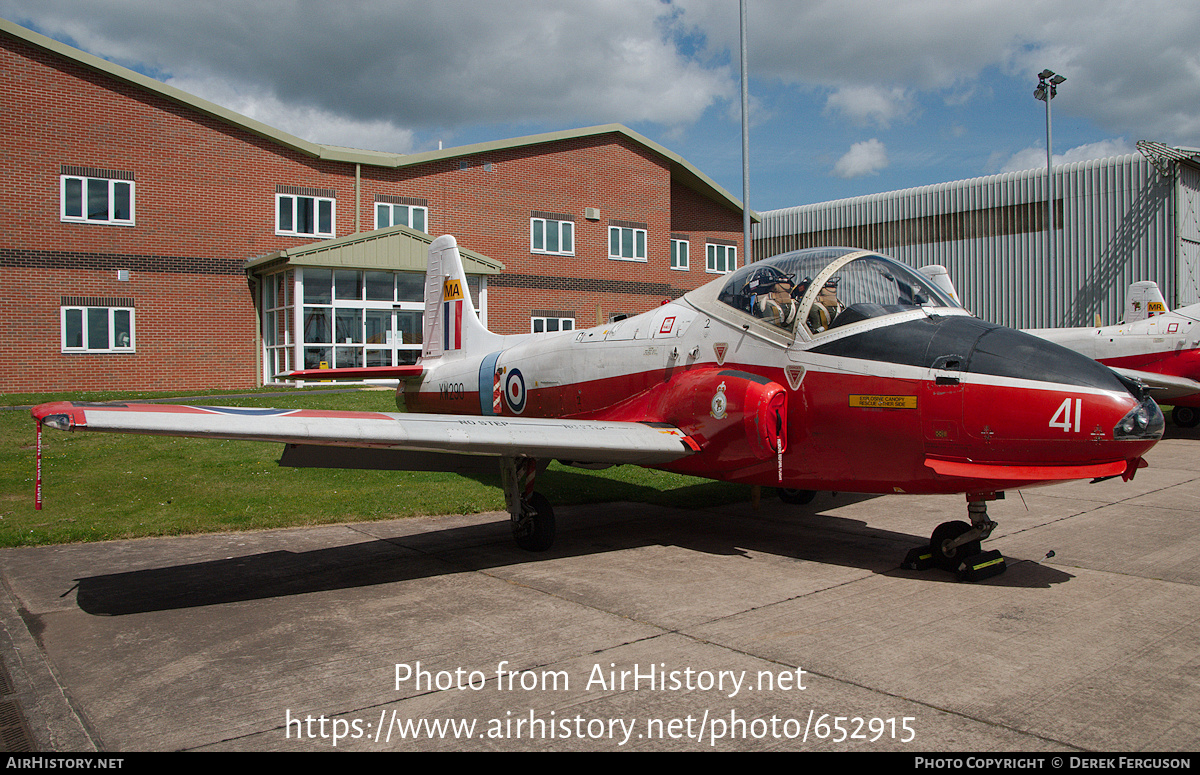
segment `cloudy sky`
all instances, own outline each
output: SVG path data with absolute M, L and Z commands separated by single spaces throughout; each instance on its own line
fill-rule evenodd
M 0 16 L 309 140 L 377 150 L 411 152 L 612 122 L 624 124 L 685 157 L 736 197 L 742 197 L 738 0 L 338 0 L 185 0 L 0 0 Z M 1138 139 L 1200 148 L 1200 3 L 1175 0 L 747 0 L 750 101 L 750 206 L 767 210 L 1045 165 L 1045 105 L 1033 98 L 1038 72 L 1048 68 L 1068 78 L 1052 103 L 1054 156 L 1068 162 L 1132 152 Z

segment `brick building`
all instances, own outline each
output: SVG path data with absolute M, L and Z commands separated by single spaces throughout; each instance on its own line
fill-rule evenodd
M 383 365 L 414 360 L 419 349 L 420 284 L 429 234 L 453 233 L 465 251 L 476 302 L 487 325 L 500 334 L 592 326 L 618 315 L 645 311 L 736 266 L 742 255 L 741 204 L 678 155 L 617 124 L 406 155 L 313 144 L 0 19 L 0 127 L 5 138 L 0 253 L 0 337 L 7 367 L 0 378 L 0 392 L 112 389 L 235 388 L 273 382 L 276 374 L 305 365 Z

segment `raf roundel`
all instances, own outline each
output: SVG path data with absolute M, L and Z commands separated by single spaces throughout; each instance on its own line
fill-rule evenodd
M 526 398 L 525 384 L 521 372 L 517 369 L 511 369 L 505 379 L 505 398 L 510 410 L 516 414 L 521 414 L 525 408 Z

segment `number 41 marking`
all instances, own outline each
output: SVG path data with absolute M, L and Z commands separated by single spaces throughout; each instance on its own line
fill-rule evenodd
M 1049 428 L 1060 428 L 1065 432 L 1075 431 L 1079 433 L 1081 422 L 1081 409 L 1082 399 L 1074 398 L 1074 417 L 1072 417 L 1072 399 L 1067 397 L 1059 407 L 1049 423 Z

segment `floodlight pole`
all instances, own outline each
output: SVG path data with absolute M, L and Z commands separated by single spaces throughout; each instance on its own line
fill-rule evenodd
M 746 0 L 740 0 L 740 55 L 741 77 L 741 123 L 742 145 L 742 182 L 743 234 L 744 255 L 742 263 L 747 264 L 753 262 L 750 212 L 748 204 L 749 190 L 749 152 L 748 129 L 748 76 L 747 53 L 747 23 Z
M 1052 139 L 1051 102 L 1057 92 L 1057 86 L 1066 80 L 1062 75 L 1056 75 L 1052 70 L 1046 69 L 1039 74 L 1038 86 L 1034 93 L 1035 98 L 1045 102 L 1046 109 L 1047 165 L 1047 200 L 1048 221 L 1047 244 L 1047 258 L 1049 265 L 1053 266 L 1054 252 L 1054 231 L 1055 227 L 1054 204 L 1054 185 L 1052 155 Z

